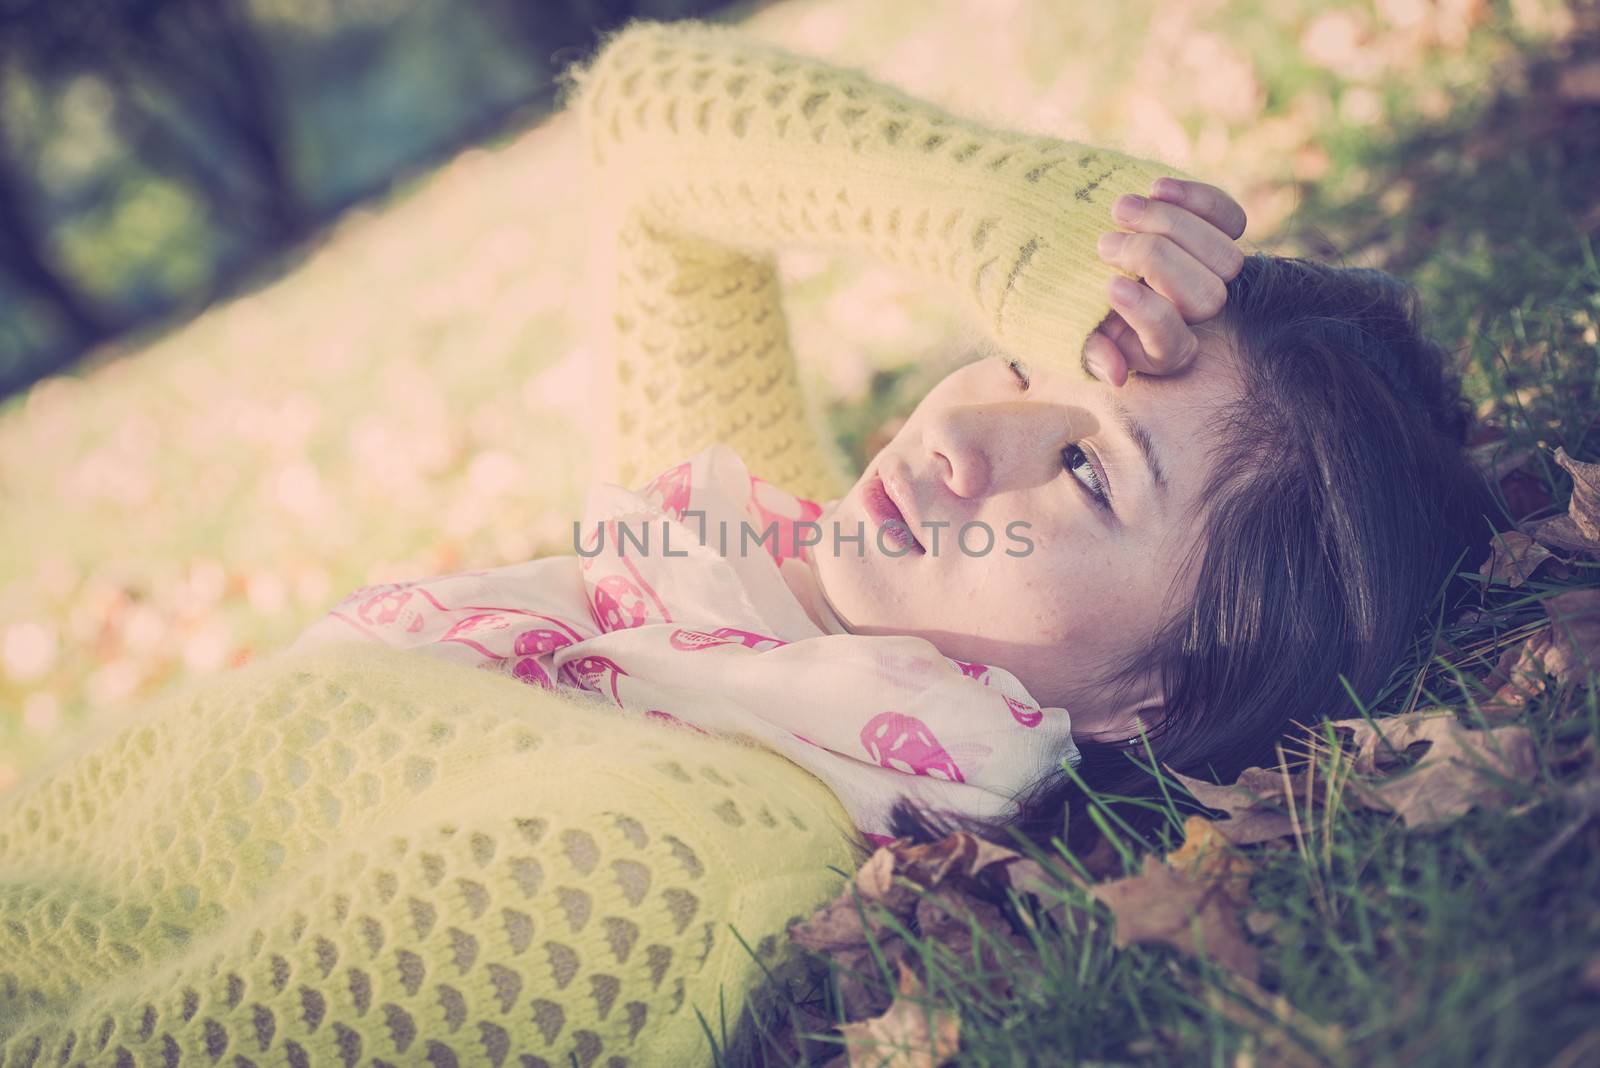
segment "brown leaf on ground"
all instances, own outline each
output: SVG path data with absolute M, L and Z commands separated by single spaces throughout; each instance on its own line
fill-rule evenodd
M 1263 806 L 1218 823 L 1218 833 L 1237 847 L 1294 836 L 1294 823 L 1287 809 Z
M 931 844 L 907 847 L 900 852 L 901 870 L 909 878 L 923 886 L 935 887 L 952 878 L 983 879 L 993 865 L 1009 864 L 1022 856 L 1016 851 L 964 832 L 958 832 Z
M 1120 947 L 1139 942 L 1165 944 L 1191 955 L 1205 954 L 1228 969 L 1254 980 L 1260 975 L 1260 953 L 1245 939 L 1238 910 L 1220 882 L 1191 879 L 1157 858 L 1145 857 L 1138 874 L 1091 887 L 1090 892 L 1109 907 L 1115 917 L 1115 941 Z
M 1490 723 L 1513 719 L 1524 711 L 1528 703 L 1545 690 L 1547 677 L 1554 677 L 1559 684 L 1580 684 L 1590 672 L 1600 671 L 1600 589 L 1572 589 L 1544 600 L 1543 606 L 1551 624 L 1504 651 L 1483 683 L 1493 694 L 1478 706 Z
M 1221 823 L 1196 814 L 1188 816 L 1184 825 L 1185 839 L 1181 847 L 1166 855 L 1166 863 L 1175 870 L 1196 881 L 1217 883 L 1234 906 L 1244 907 L 1250 903 L 1249 885 L 1254 866 L 1250 860 L 1231 845 L 1230 840 L 1221 832 Z
M 1490 583 L 1516 588 L 1529 579 L 1541 564 L 1552 558 L 1551 552 L 1528 535 L 1517 530 L 1496 534 L 1490 554 L 1480 567 L 1478 573 L 1486 577 Z
M 888 1003 L 873 948 L 892 965 L 915 955 L 896 927 L 910 929 L 914 920 L 925 937 L 942 943 L 959 958 L 972 960 L 975 939 L 984 968 L 999 969 L 999 945 L 1027 948 L 999 906 L 1009 886 L 1019 893 L 1031 891 L 1050 905 L 1061 905 L 1060 895 L 1048 892 L 1062 882 L 1014 850 L 959 832 L 933 843 L 915 845 L 903 838 L 878 848 L 836 898 L 807 920 L 790 926 L 790 936 L 802 947 L 827 955 L 836 967 L 845 1018 L 856 1019 L 885 1012 Z
M 1564 550 L 1600 554 L 1600 464 L 1575 460 L 1559 445 L 1553 457 L 1573 478 L 1573 488 L 1567 514 L 1553 517 L 1523 526 L 1523 531 L 1545 545 Z
M 1300 820 L 1304 821 L 1308 812 L 1327 803 L 1328 787 L 1326 772 L 1301 770 L 1286 776 L 1284 767 L 1274 769 L 1258 767 L 1244 769 L 1233 784 L 1218 785 L 1166 769 L 1204 805 L 1227 812 L 1231 818 L 1215 822 L 1215 832 L 1235 846 L 1245 846 L 1295 836 L 1295 816 L 1291 814 L 1291 800 Z M 1339 784 L 1340 796 L 1351 796 L 1350 804 L 1360 806 L 1367 800 L 1368 787 L 1345 773 Z
M 1000 1002 L 1010 1001 L 1013 991 L 1009 976 L 1015 974 L 1019 961 L 1032 950 L 1031 944 L 1013 931 L 1009 920 L 995 904 L 960 893 L 930 891 L 918 901 L 915 913 L 921 935 L 949 952 L 971 980 Z
M 913 910 L 916 896 L 911 889 L 893 884 L 897 847 L 904 847 L 905 839 L 877 849 L 835 899 L 807 919 L 788 928 L 792 939 L 802 947 L 826 955 L 832 964 L 844 1018 L 855 1019 L 877 1015 L 889 1007 L 889 998 L 879 985 L 875 949 L 891 965 L 909 957 L 912 952 L 890 922 L 904 925 Z
M 1545 689 L 1544 652 L 1548 648 L 1550 631 L 1546 627 L 1503 651 L 1490 674 L 1483 681 L 1484 687 L 1493 691 L 1488 700 L 1479 703 L 1478 708 L 1488 722 L 1493 724 L 1513 719 L 1521 715 L 1529 703 Z
M 806 948 L 825 953 L 867 944 L 869 930 L 875 935 L 884 929 L 869 905 L 880 904 L 892 914 L 908 914 L 915 897 L 911 890 L 891 885 L 895 856 L 888 846 L 877 849 L 857 872 L 852 884 L 846 886 L 836 898 L 804 922 L 791 927 L 792 938 Z M 852 885 L 859 896 L 860 905 L 851 890 Z
M 1425 743 L 1428 747 L 1414 766 L 1371 784 L 1377 804 L 1399 815 L 1409 829 L 1432 828 L 1461 816 L 1477 803 L 1494 804 L 1505 799 L 1505 788 L 1495 776 L 1517 781 L 1531 780 L 1536 770 L 1533 737 L 1527 729 L 1516 725 L 1476 731 L 1461 724 L 1451 709 L 1424 709 L 1410 714 L 1385 717 L 1370 724 L 1361 719 L 1333 721 L 1332 727 L 1353 732 L 1356 744 L 1355 770 L 1365 775 L 1384 776 L 1404 764 L 1403 756 L 1412 746 Z M 1363 803 L 1373 804 L 1370 796 Z
M 1170 771 L 1200 802 L 1208 807 L 1222 810 L 1233 816 L 1246 812 L 1266 801 L 1275 800 L 1282 792 L 1282 780 L 1278 772 L 1262 767 L 1245 768 L 1233 784 L 1215 784 Z
M 1590 672 L 1600 671 L 1600 588 L 1569 590 L 1545 600 L 1543 606 L 1551 621 L 1549 644 L 1543 655 L 1543 667 L 1561 683 L 1579 684 Z
M 899 968 L 898 993 L 889 1009 L 881 1015 L 865 1020 L 840 1025 L 839 1029 L 846 1039 L 849 1068 L 938 1068 L 956 1056 L 960 1048 L 960 1016 L 954 1010 L 928 1005 L 922 983 L 911 968 L 901 961 Z

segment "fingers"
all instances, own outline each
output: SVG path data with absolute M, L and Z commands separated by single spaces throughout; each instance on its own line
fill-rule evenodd
M 1233 241 L 1242 237 L 1247 225 L 1246 213 L 1241 205 L 1224 191 L 1213 185 L 1164 177 L 1154 183 L 1152 191 L 1156 197 L 1191 212 L 1210 223 Z
M 1213 319 L 1227 303 L 1227 283 L 1242 271 L 1245 257 L 1230 235 L 1242 234 L 1245 223 L 1243 210 L 1233 199 L 1214 186 L 1163 178 L 1154 183 L 1153 198 L 1122 196 L 1113 203 L 1112 217 L 1135 233 L 1109 232 L 1099 236 L 1100 257 L 1139 278 L 1139 283 L 1122 276 L 1110 280 L 1109 293 L 1115 313 L 1085 345 L 1084 354 L 1107 380 L 1120 387 L 1130 371 L 1168 375 L 1183 369 L 1200 352 L 1200 341 L 1188 325 Z
M 1156 366 L 1156 360 L 1149 355 L 1134 328 L 1116 311 L 1112 311 L 1098 329 L 1115 350 L 1115 363 L 1120 362 L 1122 367 L 1121 380 L 1113 383 L 1119 386 L 1125 382 L 1130 372 L 1136 368 L 1150 369 Z
M 1116 311 L 1126 322 L 1129 334 L 1135 334 L 1143 351 L 1131 351 L 1137 348 L 1129 343 L 1127 334 L 1117 339 L 1118 347 L 1131 370 L 1153 374 L 1173 374 L 1187 366 L 1200 351 L 1200 342 L 1174 304 L 1149 286 L 1118 275 L 1110 284 L 1111 301 Z
M 1134 369 L 1147 373 L 1156 373 L 1158 362 L 1147 353 L 1133 327 L 1117 313 L 1113 311 L 1088 338 L 1083 351 L 1084 359 L 1094 376 L 1118 388 L 1124 386 Z
M 1130 373 L 1173 374 L 1188 365 L 1200 353 L 1200 341 L 1188 325 L 1215 318 L 1227 301 L 1227 284 L 1243 270 L 1244 254 L 1233 242 L 1243 235 L 1247 222 L 1243 207 L 1223 190 L 1209 184 L 1164 177 L 1153 184 L 1151 197 L 1123 196 L 1113 203 L 1113 219 L 1135 232 L 1102 233 L 1098 248 L 1103 259 L 1140 278 L 1137 283 L 1122 275 L 1111 280 L 1108 291 L 1115 311 L 1085 342 L 1084 357 L 1100 377 L 1120 388 Z
M 1184 207 L 1160 200 L 1145 199 L 1142 204 L 1130 196 L 1123 196 L 1113 203 L 1113 217 L 1118 223 L 1143 233 L 1164 236 L 1191 256 L 1212 274 L 1225 282 L 1232 280 L 1243 268 L 1244 254 L 1233 240 L 1213 223 Z
M 1191 323 L 1208 320 L 1220 312 L 1227 299 L 1227 284 L 1212 270 L 1164 235 L 1143 233 L 1124 234 L 1112 232 L 1101 235 L 1097 246 L 1101 256 L 1108 262 L 1143 277 L 1151 288 L 1174 304 L 1183 321 Z
M 1116 343 L 1111 340 L 1101 327 L 1090 334 L 1083 351 L 1085 361 L 1097 377 L 1116 387 L 1121 387 L 1127 380 L 1129 365 Z

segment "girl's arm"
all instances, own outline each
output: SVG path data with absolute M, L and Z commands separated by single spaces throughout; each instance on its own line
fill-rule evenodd
M 635 21 L 609 37 L 587 68 L 571 71 L 570 97 L 582 124 L 596 220 L 613 226 L 599 273 L 602 340 L 616 354 L 617 480 L 627 485 L 718 440 L 731 445 L 756 475 L 819 501 L 843 494 L 854 481 L 831 438 L 802 400 L 771 251 L 780 245 L 876 256 L 927 280 L 976 317 L 996 347 L 1040 366 L 1077 369 L 1085 340 L 1108 313 L 1107 281 L 1121 271 L 1098 257 L 1097 235 L 1115 227 L 1108 207 L 1123 192 L 1147 193 L 1157 176 L 1190 177 L 1175 168 L 1086 144 L 984 127 L 844 68 L 781 50 L 726 25 Z

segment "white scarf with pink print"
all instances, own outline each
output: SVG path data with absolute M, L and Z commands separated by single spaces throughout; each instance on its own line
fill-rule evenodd
M 820 524 L 824 507 L 753 476 L 733 449 L 719 443 L 661 473 L 638 492 L 603 483 L 590 491 L 573 554 L 354 590 L 297 638 L 295 646 L 368 639 L 441 656 L 551 690 L 579 691 L 681 728 L 747 738 L 776 751 L 810 771 L 832 789 L 861 832 L 876 843 L 887 839 L 890 809 L 903 794 L 935 809 L 992 819 L 1014 815 L 1013 797 L 1036 780 L 1080 759 L 1065 709 L 1040 706 L 1012 674 L 999 667 L 950 659 L 921 637 L 856 635 L 832 626 L 838 619 L 819 607 L 811 546 L 795 533 L 807 522 Z M 842 540 L 842 551 L 874 551 L 870 534 L 865 543 Z M 815 619 L 796 594 L 810 591 Z

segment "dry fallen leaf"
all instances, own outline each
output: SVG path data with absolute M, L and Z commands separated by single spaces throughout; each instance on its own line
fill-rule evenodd
M 1243 933 L 1238 909 L 1220 882 L 1195 880 L 1177 871 L 1160 859 L 1146 856 L 1136 875 L 1089 887 L 1092 894 L 1109 907 L 1115 917 L 1115 941 L 1120 947 L 1135 943 L 1164 943 L 1192 956 L 1203 953 L 1230 970 L 1255 980 L 1260 974 L 1259 952 L 1247 941 Z
M 1479 703 L 1478 708 L 1488 722 L 1494 724 L 1520 716 L 1528 703 L 1544 691 L 1543 655 L 1549 643 L 1549 628 L 1546 627 L 1503 651 L 1490 674 L 1483 681 L 1485 688 L 1492 691 L 1489 700 Z
M 797 945 L 827 955 L 836 967 L 840 997 L 846 1020 L 884 1013 L 891 997 L 882 987 L 874 950 L 892 965 L 915 955 L 895 928 L 915 929 L 964 961 L 973 961 L 1003 983 L 1002 945 L 1019 952 L 1028 948 L 1000 907 L 1008 888 L 1045 899 L 1048 904 L 1060 905 L 1059 896 L 1050 892 L 1062 882 L 1017 852 L 961 831 L 933 843 L 915 845 L 903 838 L 878 848 L 837 897 L 807 920 L 791 926 L 790 933 Z
M 1425 742 L 1428 747 L 1414 766 L 1372 784 L 1371 795 L 1363 796 L 1362 802 L 1395 812 L 1410 829 L 1434 827 L 1460 816 L 1477 803 L 1493 804 L 1503 800 L 1506 792 L 1495 776 L 1521 781 L 1531 779 L 1536 771 L 1533 737 L 1525 727 L 1509 726 L 1477 731 L 1462 725 L 1451 709 L 1424 709 L 1412 713 L 1385 717 L 1370 724 L 1361 719 L 1333 721 L 1332 727 L 1353 732 L 1356 744 L 1355 771 L 1377 777 L 1404 763 L 1401 757 L 1411 746 Z
M 850 1068 L 937 1068 L 956 1056 L 960 1048 L 960 1016 L 952 1010 L 927 1004 L 923 986 L 911 968 L 899 962 L 898 994 L 889 1009 L 880 1016 L 840 1025 L 839 1029 L 846 1039 Z
M 955 956 L 973 979 L 979 981 L 1001 999 L 1009 999 L 1011 985 L 1007 976 L 1021 955 L 1030 951 L 1030 944 L 1011 930 L 1010 923 L 997 905 L 959 893 L 931 891 L 918 900 L 915 913 L 920 933 Z M 1003 956 L 996 950 L 1002 943 L 1011 951 Z
M 1573 589 L 1545 599 L 1543 606 L 1551 624 L 1504 651 L 1482 684 L 1493 691 L 1491 697 L 1478 705 L 1486 720 L 1492 723 L 1519 716 L 1528 703 L 1544 691 L 1548 675 L 1561 684 L 1580 684 L 1590 672 L 1600 670 L 1600 589 Z
M 1184 775 L 1169 768 L 1169 772 L 1203 805 L 1229 813 L 1229 819 L 1217 823 L 1217 832 L 1235 845 L 1248 845 L 1294 834 L 1290 814 L 1281 806 L 1282 786 L 1280 776 L 1263 768 L 1246 768 L 1232 785 L 1219 785 Z
M 1182 846 L 1166 855 L 1166 863 L 1175 870 L 1194 880 L 1218 884 L 1233 904 L 1242 908 L 1250 903 L 1249 885 L 1254 866 L 1249 859 L 1232 846 L 1221 830 L 1222 824 L 1197 814 L 1188 816 L 1184 825 L 1185 838 Z
M 790 937 L 802 947 L 826 955 L 832 963 L 844 1018 L 857 1019 L 883 1013 L 890 1001 L 877 983 L 873 945 L 890 964 L 909 956 L 909 948 L 890 924 L 890 918 L 903 925 L 914 907 L 915 895 L 910 889 L 893 885 L 894 846 L 902 846 L 904 840 L 877 849 L 836 898 L 803 922 L 790 926 Z
M 1600 554 L 1600 464 L 1575 460 L 1559 445 L 1553 457 L 1573 478 L 1573 488 L 1567 514 L 1538 521 L 1523 527 L 1525 533 L 1547 546 L 1572 551 Z
M 1214 822 L 1215 832 L 1235 846 L 1245 846 L 1294 836 L 1295 819 L 1290 810 L 1290 794 L 1303 822 L 1307 809 L 1327 804 L 1329 775 L 1320 769 L 1314 773 L 1304 770 L 1285 776 L 1285 768 L 1272 769 L 1254 767 L 1244 769 L 1233 784 L 1218 785 L 1167 769 L 1201 804 L 1229 813 L 1229 819 Z M 1351 795 L 1355 804 L 1360 803 L 1369 787 L 1345 774 L 1338 783 L 1340 796 Z
M 1491 584 L 1501 584 L 1515 589 L 1530 578 L 1539 566 L 1553 557 L 1551 552 L 1528 535 L 1517 530 L 1497 534 L 1489 556 L 1480 567 L 1478 573 L 1486 577 Z
M 1579 683 L 1591 672 L 1600 671 L 1600 588 L 1568 590 L 1545 600 L 1543 606 L 1551 621 L 1549 644 L 1543 655 L 1543 667 L 1561 683 Z

